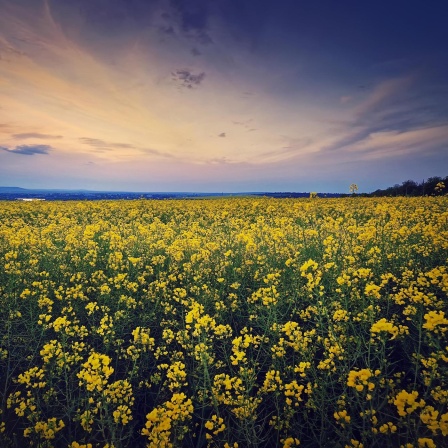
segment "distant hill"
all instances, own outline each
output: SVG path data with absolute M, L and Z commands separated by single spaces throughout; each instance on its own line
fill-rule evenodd
M 186 198 L 193 199 L 205 197 L 237 196 L 248 195 L 240 193 L 208 193 L 186 192 L 133 192 L 101 191 L 79 190 L 45 189 L 28 189 L 16 187 L 0 187 L 0 201 L 29 200 L 63 201 L 80 200 L 124 200 L 147 199 L 159 200 L 166 199 L 177 199 Z
M 18 187 L 14 187 L 0 186 L 0 193 L 17 193 L 26 192 L 29 190 L 22 188 Z
M 8 201 L 15 200 L 36 200 L 59 201 L 82 200 L 115 200 L 119 199 L 123 200 L 148 199 L 156 200 L 167 199 L 194 199 L 220 197 L 261 197 L 259 196 L 278 198 L 297 198 L 310 197 L 310 192 L 255 192 L 233 193 L 212 193 L 190 192 L 124 192 L 77 190 L 28 189 L 16 187 L 0 187 L 0 201 L 4 200 Z M 318 197 L 339 197 L 343 195 L 332 193 L 319 193 Z

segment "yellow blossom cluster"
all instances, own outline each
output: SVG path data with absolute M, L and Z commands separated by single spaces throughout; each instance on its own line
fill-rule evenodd
M 383 332 L 388 333 L 392 336 L 391 340 L 396 338 L 398 335 L 407 334 L 409 333 L 408 327 L 403 325 L 396 326 L 391 322 L 384 318 L 383 318 L 376 322 L 372 325 L 370 330 L 372 335 L 373 336 L 377 335 Z
M 106 355 L 93 352 L 89 357 L 87 361 L 83 364 L 83 368 L 77 375 L 80 379 L 79 386 L 85 386 L 88 391 L 95 391 L 93 390 L 101 391 L 107 383 L 107 380 L 114 370 L 110 365 L 111 359 Z
M 425 403 L 423 399 L 418 400 L 418 395 L 419 395 L 418 391 L 413 391 L 409 393 L 403 389 L 402 391 L 398 393 L 393 401 L 397 409 L 398 414 L 401 416 L 405 416 L 411 413 L 420 407 L 424 407 Z
M 193 412 L 192 400 L 186 397 L 184 393 L 180 393 L 172 395 L 171 399 L 147 414 L 145 427 L 142 431 L 142 435 L 148 437 L 148 447 L 153 448 L 163 447 L 170 448 L 176 446 L 178 441 L 183 439 L 185 431 L 180 424 L 189 421 Z
M 359 392 L 363 391 L 365 388 L 369 391 L 371 391 L 375 388 L 375 384 L 368 380 L 375 374 L 369 369 L 363 369 L 359 370 L 353 370 L 349 372 L 347 380 L 347 386 L 355 388 Z
M 429 331 L 444 333 L 448 330 L 448 320 L 445 316 L 444 311 L 430 311 L 424 315 L 425 321 L 422 327 Z

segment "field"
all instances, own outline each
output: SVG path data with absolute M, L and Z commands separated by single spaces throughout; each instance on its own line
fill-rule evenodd
M 448 196 L 419 198 L 271 199 L 220 199 L 202 200 L 2 203 L 0 229 L 0 446 L 5 447 L 228 447 L 429 447 L 448 447 Z

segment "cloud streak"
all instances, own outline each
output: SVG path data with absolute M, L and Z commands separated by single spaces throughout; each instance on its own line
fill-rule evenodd
M 108 149 L 134 149 L 137 148 L 133 145 L 125 143 L 122 143 L 110 142 L 100 139 L 84 137 L 82 137 L 78 140 L 85 144 L 95 148 Z
M 60 139 L 64 138 L 60 135 L 56 135 L 46 134 L 34 132 L 29 132 L 27 133 L 21 133 L 13 134 L 12 138 L 21 140 L 22 139 L 43 139 L 47 140 L 56 139 Z
M 413 153 L 420 153 L 423 151 L 445 151 L 448 144 L 448 125 L 413 130 L 401 132 L 397 130 L 376 132 L 371 133 L 363 139 L 346 146 L 342 149 L 346 152 L 355 155 L 361 155 L 368 160 L 381 158 L 383 159 L 406 156 L 410 157 Z
M 111 142 L 100 139 L 94 138 L 82 137 L 78 140 L 84 144 L 85 144 L 94 148 L 99 152 L 109 151 L 113 151 L 117 149 L 122 150 L 131 150 L 130 155 L 134 157 L 136 153 L 139 154 L 152 155 L 167 158 L 173 158 L 173 155 L 167 152 L 159 151 L 153 148 L 141 147 L 127 143 Z
M 356 119 L 359 123 L 363 123 L 373 119 L 376 114 L 382 114 L 384 110 L 392 106 L 399 99 L 409 93 L 412 86 L 416 81 L 414 76 L 409 76 L 405 77 L 388 79 L 378 84 L 370 95 L 359 105 L 354 110 Z

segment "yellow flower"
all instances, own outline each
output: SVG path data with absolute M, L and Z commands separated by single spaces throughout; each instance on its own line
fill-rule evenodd
M 34 427 L 32 427 L 25 429 L 24 434 L 25 437 L 31 437 L 32 434 L 36 434 L 37 436 L 47 440 L 51 440 L 55 438 L 57 432 L 61 431 L 65 426 L 64 422 L 60 419 L 58 422 L 56 418 L 51 418 L 46 421 L 39 421 L 35 423 Z
M 350 423 L 351 419 L 346 410 L 342 410 L 334 413 L 334 417 L 338 422 L 339 423 L 343 424 L 348 423 Z
M 445 333 L 448 329 L 448 320 L 445 316 L 444 311 L 431 311 L 423 315 L 426 321 L 423 325 L 423 329 L 424 328 L 430 331 L 434 331 L 436 333 L 440 332 Z
M 287 437 L 289 438 L 283 439 L 281 441 L 283 444 L 283 448 L 288 448 L 300 445 L 300 440 L 296 438 L 291 437 Z
M 354 370 L 350 371 L 348 377 L 347 382 L 347 386 L 355 388 L 359 392 L 363 391 L 366 387 L 370 392 L 375 388 L 375 384 L 368 380 L 374 375 L 370 369 L 362 369 L 358 371 Z
M 422 398 L 420 401 L 417 400 L 419 395 L 417 391 L 413 391 L 409 393 L 403 390 L 397 394 L 393 402 L 397 408 L 398 414 L 401 416 L 405 416 L 408 414 L 410 414 L 419 407 L 424 407 L 425 402 Z
M 418 438 L 418 447 L 421 448 L 436 448 L 436 445 L 432 439 L 428 438 Z
M 388 322 L 384 317 L 377 322 L 373 324 L 370 331 L 371 331 L 372 335 L 374 335 L 377 333 L 385 332 L 391 334 L 392 338 L 390 339 L 395 339 L 399 333 L 399 328 L 394 325 L 390 322 Z

